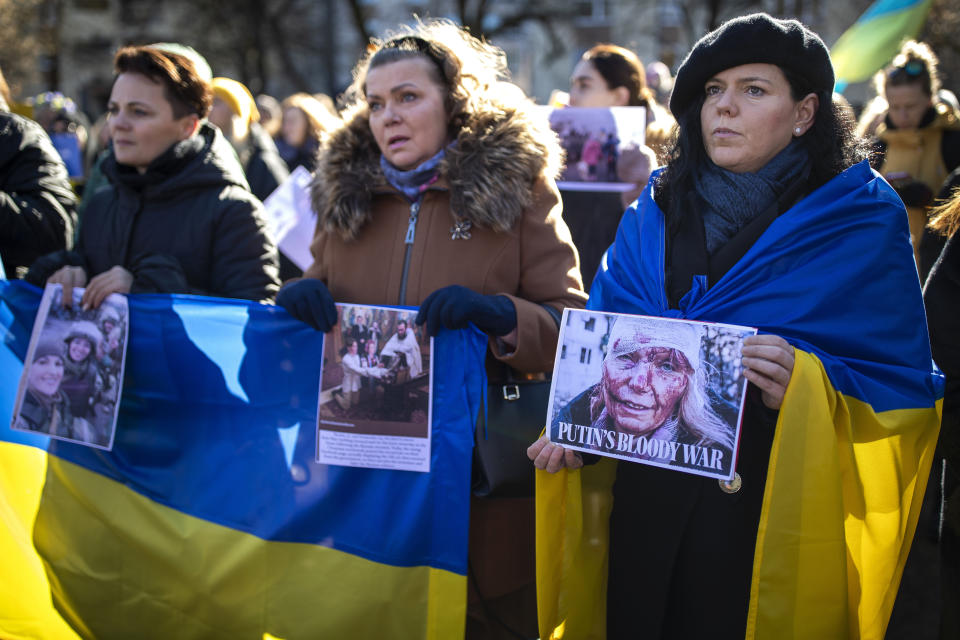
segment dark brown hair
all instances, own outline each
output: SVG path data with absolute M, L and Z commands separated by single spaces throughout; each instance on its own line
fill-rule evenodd
M 403 59 L 422 58 L 430 64 L 431 78 L 443 89 L 445 110 L 448 116 L 450 133 L 454 135 L 461 129 L 479 102 L 494 100 L 501 97 L 503 81 L 509 78 L 504 51 L 474 37 L 452 22 L 444 19 L 431 19 L 401 28 L 399 32 L 384 40 L 374 40 L 368 48 L 367 53 L 354 68 L 354 80 L 342 98 L 346 121 L 358 110 L 366 110 L 366 78 L 370 69 Z
M 195 114 L 202 118 L 207 116 L 212 105 L 213 97 L 211 85 L 200 77 L 193 63 L 185 56 L 148 46 L 130 46 L 121 48 L 116 54 L 114 60 L 114 68 L 117 75 L 124 73 L 137 73 L 163 85 L 165 97 L 171 105 L 174 117 L 178 119 L 191 114 Z
M 628 106 L 648 106 L 654 99 L 653 93 L 646 84 L 646 75 L 642 63 L 632 51 L 613 44 L 597 44 L 585 53 L 581 59 L 592 63 L 594 67 L 603 78 L 611 90 L 624 87 L 629 91 L 629 101 Z
M 439 42 L 429 42 L 415 35 L 406 35 L 388 41 L 382 45 L 370 59 L 367 71 L 397 61 L 414 58 L 422 58 L 430 62 L 430 76 L 443 90 L 445 112 L 451 115 L 460 113 L 467 102 L 467 96 L 458 90 L 460 83 L 460 62 L 453 53 Z M 458 126 L 451 127 L 456 130 Z

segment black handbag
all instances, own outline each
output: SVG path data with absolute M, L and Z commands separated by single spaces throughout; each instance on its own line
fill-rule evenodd
M 524 379 L 509 370 L 504 380 L 489 383 L 487 389 L 486 407 L 481 407 L 476 430 L 473 460 L 472 487 L 474 495 L 481 497 L 532 497 L 534 493 L 534 467 L 526 452 L 528 447 L 538 439 L 545 426 L 551 385 L 551 376 L 540 376 L 536 379 Z M 542 305 L 550 314 L 560 328 L 560 313 L 551 307 Z

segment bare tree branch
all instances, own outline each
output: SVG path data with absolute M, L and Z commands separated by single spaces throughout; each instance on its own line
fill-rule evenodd
M 0 66 L 15 98 L 19 97 L 21 87 L 36 80 L 37 75 L 34 63 L 35 57 L 42 48 L 42 42 L 38 32 L 38 17 L 41 5 L 41 0 L 0 0 L 0 40 L 3 44 L 0 48 Z
M 366 26 L 366 22 L 363 13 L 363 9 L 358 0 L 347 0 L 348 5 L 354 25 L 365 47 L 372 37 Z
M 542 26 L 547 33 L 551 47 L 545 56 L 548 58 L 556 58 L 562 55 L 566 50 L 567 42 L 557 33 L 554 22 L 545 18 L 540 20 Z
M 490 38 L 515 28 L 528 21 L 534 21 L 546 25 L 571 19 L 579 15 L 575 9 L 558 10 L 528 5 L 527 9 L 502 18 L 501 22 L 493 29 L 483 32 L 484 35 Z
M 289 43 L 280 25 L 278 16 L 268 16 L 266 21 L 274 38 L 274 42 L 282 63 L 283 72 L 293 84 L 294 86 L 303 91 L 309 91 L 309 84 L 305 77 L 299 71 L 294 61 L 289 47 Z
M 960 9 L 955 0 L 934 0 L 929 13 L 926 25 L 920 37 L 923 41 L 927 42 L 939 57 L 938 69 L 944 87 L 960 93 L 960 40 L 956 37 L 960 30 Z
M 467 0 L 457 0 L 457 13 L 460 19 L 461 24 L 462 24 L 469 29 L 472 27 L 472 22 L 467 14 Z
M 479 0 L 475 15 L 476 33 L 481 33 L 483 30 L 488 8 L 486 0 Z

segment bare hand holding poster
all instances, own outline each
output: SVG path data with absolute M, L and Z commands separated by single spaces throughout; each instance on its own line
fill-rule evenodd
M 730 325 L 566 309 L 564 313 L 553 377 L 548 418 L 550 441 L 567 448 L 727 480 L 734 475 L 746 381 L 742 374 L 740 355 L 743 338 L 756 334 L 756 329 Z

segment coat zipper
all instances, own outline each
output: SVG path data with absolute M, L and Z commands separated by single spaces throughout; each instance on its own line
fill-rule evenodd
M 410 209 L 408 225 L 404 241 L 406 247 L 398 300 L 397 304 L 401 306 L 405 305 L 408 276 L 409 269 L 412 256 L 412 251 L 415 238 L 416 226 L 423 196 L 422 193 L 419 198 L 411 204 Z

